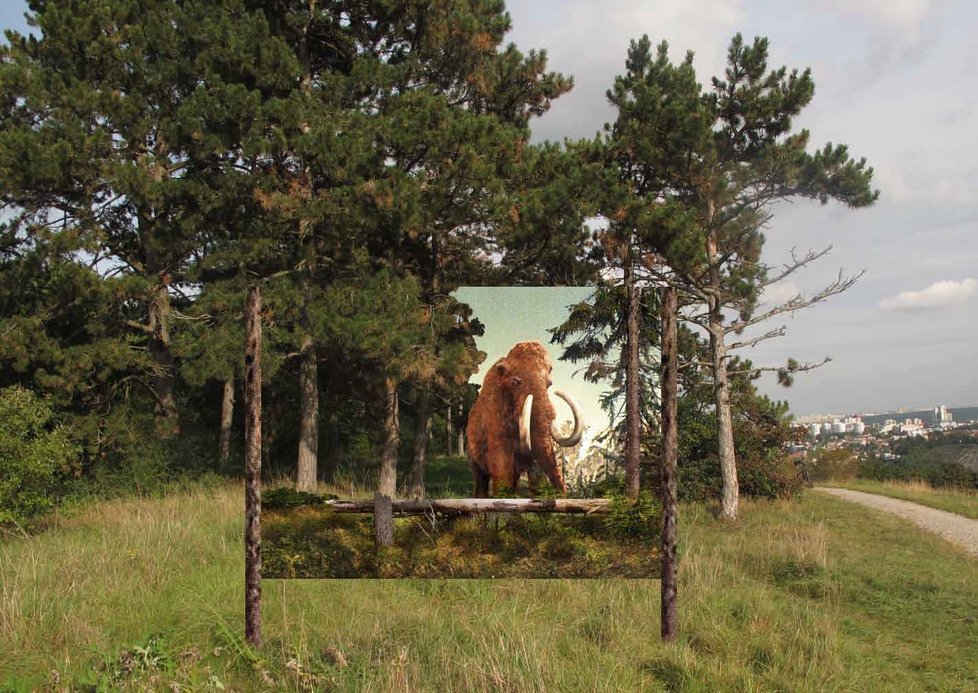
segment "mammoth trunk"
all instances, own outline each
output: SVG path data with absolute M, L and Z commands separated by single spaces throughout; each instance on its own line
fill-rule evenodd
M 318 380 L 318 364 L 316 350 L 311 336 L 305 335 L 302 340 L 300 356 L 300 426 L 297 465 L 297 480 L 296 487 L 298 491 L 315 492 L 317 487 L 318 435 L 319 405 Z
M 399 440 L 399 421 L 397 381 L 389 377 L 385 382 L 384 393 L 384 440 L 378 486 L 378 491 L 382 496 L 393 497 L 396 492 L 396 478 L 397 456 Z

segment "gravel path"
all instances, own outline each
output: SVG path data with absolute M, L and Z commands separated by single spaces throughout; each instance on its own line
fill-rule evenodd
M 932 532 L 961 547 L 974 556 L 978 556 L 978 521 L 952 513 L 911 502 L 879 495 L 839 488 L 816 487 L 815 490 L 893 514 L 908 520 L 928 531 Z

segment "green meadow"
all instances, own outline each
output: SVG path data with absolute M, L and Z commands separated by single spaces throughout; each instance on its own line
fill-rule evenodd
M 243 495 L 240 487 L 227 485 L 147 498 L 95 503 L 56 517 L 36 536 L 4 535 L 0 548 L 0 690 L 284 690 L 391 691 L 440 690 L 508 691 L 731 690 L 973 690 L 978 687 L 978 561 L 897 519 L 811 492 L 796 502 L 745 502 L 738 525 L 721 524 L 703 505 L 681 509 L 681 636 L 673 646 L 659 642 L 659 593 L 657 580 L 265 580 L 263 590 L 263 646 L 257 652 L 243 642 Z

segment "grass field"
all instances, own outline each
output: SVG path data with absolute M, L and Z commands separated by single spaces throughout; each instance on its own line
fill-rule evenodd
M 931 507 L 962 515 L 974 519 L 978 519 L 978 491 L 973 491 L 933 487 L 925 482 L 917 481 L 904 482 L 898 481 L 885 482 L 861 479 L 853 479 L 839 482 L 825 482 L 826 486 L 834 486 L 883 495 L 914 502 Z
M 670 647 L 658 642 L 659 583 L 649 580 L 266 581 L 264 585 L 264 647 L 255 653 L 242 643 L 243 579 L 241 489 L 226 487 L 150 500 L 125 500 L 91 506 L 32 538 L 4 536 L 0 545 L 0 689 L 205 690 L 464 690 L 489 691 L 748 690 L 973 690 L 978 688 L 978 562 L 900 521 L 835 499 L 811 493 L 799 502 L 745 503 L 739 525 L 723 526 L 701 507 L 682 508 L 681 639 Z

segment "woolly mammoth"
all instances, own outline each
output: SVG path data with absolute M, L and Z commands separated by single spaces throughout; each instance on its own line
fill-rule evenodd
M 565 400 L 573 412 L 574 428 L 568 437 L 561 436 L 554 421 L 556 414 L 547 392 L 551 383 L 552 363 L 546 349 L 539 342 L 522 342 L 515 345 L 506 356 L 495 363 L 486 374 L 479 395 L 470 412 L 466 432 L 469 460 L 474 478 L 476 498 L 489 496 L 490 486 L 493 496 L 502 488 L 517 489 L 520 477 L 525 472 L 529 475 L 531 492 L 535 483 L 534 461 L 555 487 L 565 494 L 566 488 L 553 445 L 572 447 L 580 441 L 584 424 L 576 403 L 562 391 L 554 391 L 555 395 Z

